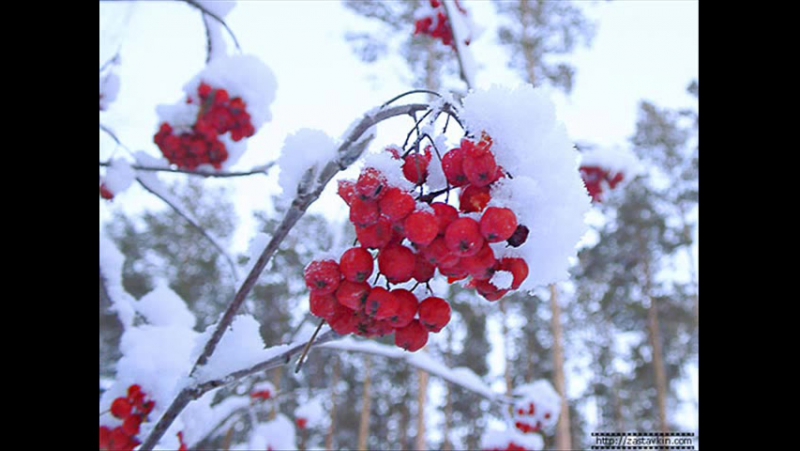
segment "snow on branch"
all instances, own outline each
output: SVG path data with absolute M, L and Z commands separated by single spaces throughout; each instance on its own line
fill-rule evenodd
M 394 346 L 387 346 L 372 341 L 356 340 L 349 336 L 343 339 L 319 345 L 320 348 L 333 349 L 350 352 L 358 352 L 382 356 L 389 358 L 404 360 L 410 365 L 423 370 L 444 380 L 464 388 L 492 401 L 496 401 L 510 403 L 511 401 L 503 394 L 495 392 L 476 375 L 473 371 L 465 367 L 450 368 L 434 359 L 427 353 L 410 353 Z
M 192 175 L 206 177 L 226 178 L 247 176 L 260 174 L 265 175 L 277 163 L 273 161 L 253 168 L 245 171 L 214 171 L 197 169 L 191 170 L 158 166 L 150 166 L 138 164 L 129 165 L 130 167 L 138 171 L 161 172 Z M 99 162 L 99 166 L 104 167 L 110 166 L 110 162 Z

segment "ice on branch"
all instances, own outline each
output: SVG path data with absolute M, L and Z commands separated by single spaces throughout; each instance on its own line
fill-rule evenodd
M 529 235 L 525 243 L 516 248 L 508 247 L 503 243 L 493 244 L 493 250 L 497 258 L 518 257 L 524 258 L 529 267 L 529 276 L 519 289 L 531 291 L 538 286 L 566 280 L 571 262 L 576 256 L 576 246 L 588 229 L 584 217 L 591 205 L 579 171 L 579 156 L 568 136 L 564 125 L 556 120 L 555 106 L 545 93 L 527 84 L 513 88 L 494 86 L 488 89 L 471 92 L 464 100 L 460 115 L 467 129 L 477 137 L 484 131 L 492 138 L 497 163 L 511 176 L 500 180 L 492 188 L 490 206 L 510 208 L 518 215 L 518 222 L 529 228 Z
M 304 191 L 312 190 L 316 187 L 310 185 L 315 180 L 318 173 L 326 163 L 335 159 L 337 155 L 337 143 L 323 131 L 311 129 L 301 129 L 286 137 L 277 164 L 279 168 L 278 182 L 283 192 L 283 199 L 290 203 L 297 194 L 299 185 L 304 184 Z

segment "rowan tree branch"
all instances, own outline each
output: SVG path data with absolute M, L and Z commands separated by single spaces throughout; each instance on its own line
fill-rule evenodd
M 225 21 L 217 15 L 211 12 L 198 2 L 194 0 L 181 0 L 183 1 L 199 10 L 204 14 L 209 16 L 214 19 L 222 25 L 230 35 L 237 49 L 237 50 L 241 51 L 241 48 L 235 35 Z
M 225 178 L 240 177 L 260 174 L 264 175 L 277 163 L 273 161 L 263 165 L 255 167 L 246 171 L 226 172 L 182 169 L 178 168 L 175 169 L 167 167 L 146 166 L 137 164 L 131 164 L 130 167 L 138 171 L 159 172 L 178 174 L 183 174 L 206 177 Z M 111 162 L 99 162 L 99 166 L 106 167 L 110 166 Z
M 431 108 L 426 104 L 409 104 L 374 111 L 363 116 L 362 120 L 354 126 L 337 150 L 338 157 L 325 165 L 319 172 L 313 183 L 304 184 L 303 190 L 298 186 L 298 193 L 272 237 L 225 311 L 191 371 L 190 376 L 194 375 L 198 368 L 206 364 L 218 345 L 223 335 L 228 329 L 240 307 L 254 287 L 258 278 L 282 242 L 310 205 L 318 199 L 325 187 L 339 171 L 346 169 L 361 156 L 368 142 L 363 139 L 368 130 L 379 123 L 392 117 L 406 115 Z M 191 400 L 196 398 L 206 391 L 223 385 L 228 379 L 211 381 L 201 386 L 186 388 L 178 395 L 158 422 L 141 447 L 141 451 L 151 451 L 175 419 Z M 271 359 L 252 372 L 269 369 L 271 364 L 283 365 L 289 361 L 284 355 L 282 360 Z M 253 372 L 243 373 L 237 372 L 228 376 L 243 377 Z M 309 172 L 314 174 L 315 168 L 310 168 Z M 316 339 L 321 341 L 326 334 Z M 301 343 L 297 347 L 303 347 L 306 343 Z

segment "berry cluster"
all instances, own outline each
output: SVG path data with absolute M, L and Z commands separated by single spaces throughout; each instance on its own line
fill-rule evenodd
M 598 203 L 602 202 L 604 190 L 606 186 L 610 189 L 615 189 L 618 184 L 623 181 L 624 175 L 621 171 L 613 174 L 609 171 L 603 168 L 596 166 L 582 166 L 580 169 L 581 176 L 588 191 L 593 201 Z
M 147 400 L 139 385 L 135 384 L 128 387 L 127 397 L 118 397 L 112 403 L 110 411 L 113 416 L 123 421 L 122 425 L 112 429 L 106 426 L 100 426 L 100 450 L 132 450 L 141 443 L 136 437 L 139 433 L 142 422 L 147 421 L 149 414 L 155 406 L 155 401 Z
M 528 448 L 518 445 L 512 441 L 509 441 L 507 446 L 504 448 L 492 448 L 484 450 L 485 451 L 528 451 Z
M 220 136 L 230 132 L 231 139 L 236 142 L 256 134 L 245 102 L 239 97 L 231 99 L 226 89 L 215 89 L 202 82 L 197 91 L 200 105 L 200 109 L 191 131 L 176 135 L 173 126 L 166 122 L 162 124 L 154 137 L 154 141 L 169 162 L 183 169 L 193 170 L 204 164 L 209 164 L 218 170 L 228 158 L 228 151 L 224 143 L 219 140 Z M 196 101 L 190 97 L 186 102 L 191 104 Z
M 538 412 L 534 401 L 516 405 L 513 413 L 514 424 L 517 429 L 524 433 L 540 432 L 544 426 L 550 424 L 553 420 L 552 413 L 548 411 Z
M 422 34 L 428 35 L 436 39 L 440 39 L 444 45 L 454 47 L 453 35 L 444 6 L 440 0 L 430 0 L 430 4 L 433 9 L 433 16 L 426 16 L 417 20 L 415 24 L 415 35 Z
M 415 196 L 412 192 L 390 184 L 385 174 L 373 167 L 364 168 L 357 181 L 340 181 L 338 193 L 348 206 L 359 245 L 344 252 L 338 262 L 332 259 L 313 261 L 305 270 L 305 280 L 310 292 L 310 311 L 316 316 L 326 320 L 337 333 L 345 335 L 352 333 L 366 337 L 381 337 L 394 333 L 396 345 L 413 353 L 427 343 L 429 334 L 441 331 L 450 322 L 451 308 L 448 302 L 440 297 L 430 296 L 420 300 L 411 290 L 390 286 L 410 282 L 427 285 L 437 269 L 451 283 L 471 277 L 468 285 L 489 301 L 497 301 L 511 290 L 517 289 L 528 276 L 528 264 L 521 258 L 497 258 L 490 244 L 505 242 L 510 246 L 519 246 L 527 240 L 528 229 L 518 223 L 515 213 L 509 208 L 487 206 L 491 198 L 491 185 L 504 176 L 504 172 L 496 163 L 490 137 L 484 134 L 479 141 L 466 138 L 461 141 L 461 147 L 450 150 L 441 159 L 442 170 L 449 185 L 445 191 L 461 188 L 459 208 L 434 199 L 444 191 Z M 403 177 L 423 192 L 432 158 L 429 147 L 424 152 L 401 155 L 394 149 L 389 149 L 393 157 L 401 161 Z M 368 281 L 375 269 L 376 259 L 379 273 L 387 280 L 386 289 Z

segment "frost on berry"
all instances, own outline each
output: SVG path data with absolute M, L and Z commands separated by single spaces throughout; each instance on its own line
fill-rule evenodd
M 350 221 L 357 226 L 366 227 L 374 224 L 378 221 L 380 214 L 377 202 L 371 201 L 365 201 L 359 198 L 353 198 L 350 207 Z
M 378 203 L 380 214 L 391 222 L 396 222 L 405 218 L 414 211 L 416 203 L 413 197 L 408 193 L 396 187 L 391 187 L 386 190 L 385 194 Z
M 437 236 L 439 232 L 439 224 L 435 214 L 425 211 L 416 211 L 408 216 L 404 222 L 404 229 L 406 238 L 413 243 L 424 246 L 430 244 Z
M 377 201 L 385 195 L 387 186 L 387 182 L 385 177 L 381 172 L 374 168 L 366 168 L 361 173 L 356 183 L 356 191 L 362 200 L 373 201 Z
M 396 329 L 395 334 L 395 342 L 397 346 L 411 352 L 415 352 L 423 347 L 427 344 L 429 332 L 417 319 L 413 319 L 409 324 L 404 327 Z
M 364 306 L 371 289 L 370 285 L 365 282 L 358 283 L 347 280 L 343 280 L 340 284 L 335 293 L 335 296 L 338 303 L 353 310 L 361 310 Z
M 488 242 L 495 243 L 510 239 L 517 229 L 518 225 L 516 215 L 510 208 L 489 207 L 483 214 L 480 221 L 480 225 L 481 233 Z
M 468 257 L 478 253 L 484 244 L 484 239 L 480 232 L 480 224 L 472 218 L 464 217 L 452 222 L 448 227 L 444 237 L 445 243 L 449 250 L 460 257 Z
M 338 194 L 345 202 L 349 206 L 351 205 L 352 201 L 356 196 L 355 186 L 355 182 L 344 180 L 338 180 Z
M 330 320 L 336 312 L 335 308 L 338 303 L 336 297 L 332 294 L 326 294 L 322 295 L 311 291 L 310 298 L 310 310 L 313 315 L 326 320 Z
M 428 297 L 419 304 L 419 321 L 428 331 L 437 333 L 449 323 L 451 316 L 451 307 L 447 301 L 438 297 Z
M 378 258 L 379 269 L 389 282 L 393 284 L 407 282 L 412 278 L 416 262 L 416 258 L 412 250 L 404 246 L 398 245 L 390 245 L 380 251 Z
M 320 294 L 330 294 L 335 292 L 339 285 L 341 278 L 339 266 L 334 260 L 324 260 L 322 261 L 314 261 L 306 268 L 304 272 L 306 284 L 310 291 Z
M 357 247 L 346 250 L 340 260 L 340 270 L 345 279 L 354 282 L 363 282 L 367 280 L 373 272 L 374 266 L 372 255 L 364 247 Z

